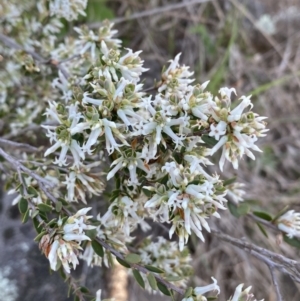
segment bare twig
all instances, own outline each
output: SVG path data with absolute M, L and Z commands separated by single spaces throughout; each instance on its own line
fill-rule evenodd
M 277 301 L 283 301 L 282 294 L 281 295 L 279 284 L 278 284 L 276 276 L 274 271 L 274 267 L 272 265 L 268 265 L 272 279 L 273 284 L 276 292 L 277 297 Z
M 5 139 L 1 138 L 0 139 L 0 144 L 2 144 L 14 147 L 15 148 L 21 149 L 25 149 L 29 150 L 33 152 L 37 152 L 41 150 L 40 149 L 33 146 L 25 143 L 21 143 Z
M 111 21 L 114 23 L 121 23 L 126 21 L 133 20 L 158 14 L 161 14 L 169 11 L 178 9 L 186 7 L 192 5 L 209 2 L 212 0 L 192 0 L 188 2 L 181 2 L 173 4 L 170 4 L 162 7 L 158 7 L 153 9 L 135 13 L 127 17 L 124 17 L 116 18 Z M 96 22 L 98 23 L 93 23 L 88 26 L 91 28 L 97 28 L 101 26 L 101 22 Z
M 1 147 L 0 149 L 0 155 L 7 161 L 11 164 L 16 171 L 22 171 L 26 173 L 38 182 L 38 183 L 43 185 L 44 187 L 47 186 L 50 188 L 54 188 L 56 186 L 54 183 L 47 180 L 42 177 L 26 167 L 20 161 L 6 153 Z
M 249 253 L 257 256 L 257 254 L 266 258 L 271 261 L 276 268 L 286 273 L 293 278 L 294 281 L 300 283 L 300 263 L 295 260 L 288 258 L 284 256 L 255 245 L 243 240 L 237 239 L 222 233 L 219 231 L 211 229 L 211 233 L 212 235 L 237 247 L 244 250 Z

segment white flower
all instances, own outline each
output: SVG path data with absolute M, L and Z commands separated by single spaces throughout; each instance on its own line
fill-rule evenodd
M 212 125 L 211 123 L 209 136 L 213 137 L 217 140 L 221 139 L 220 138 L 220 136 L 225 135 L 226 131 L 227 123 L 223 121 L 220 121 L 216 127 L 213 123 Z
M 72 242 L 67 242 L 61 239 L 55 239 L 50 248 L 50 251 L 48 257 L 50 264 L 51 269 L 55 271 L 59 268 L 61 263 L 63 265 L 64 269 L 67 273 L 70 273 L 70 264 L 72 264 L 74 270 L 79 263 L 77 256 L 78 256 L 78 250 L 81 249 L 78 243 Z
M 278 227 L 281 231 L 285 232 L 289 238 L 298 237 L 300 237 L 300 213 L 294 211 L 294 210 L 290 210 L 278 218 L 277 222 L 276 222 Z
M 194 293 L 198 296 L 204 295 L 206 293 L 212 291 L 217 291 L 217 295 L 218 294 L 220 293 L 220 289 L 218 285 L 217 284 L 217 280 L 213 277 L 210 278 L 213 280 L 213 283 L 209 285 L 202 287 L 197 287 L 194 289 Z
M 255 299 L 256 300 L 251 299 L 254 298 L 254 295 L 250 293 L 249 293 L 251 289 L 251 286 L 250 286 L 243 291 L 242 290 L 244 284 L 241 284 L 237 286 L 234 294 L 228 301 L 243 301 L 241 300 L 249 301 L 253 300 L 254 301 L 258 301 Z M 259 301 L 264 301 L 264 299 L 263 299 Z

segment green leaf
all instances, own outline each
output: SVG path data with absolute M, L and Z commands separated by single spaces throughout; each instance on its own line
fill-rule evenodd
M 299 240 L 296 238 L 290 238 L 285 235 L 284 236 L 283 238 L 285 242 L 294 247 L 299 248 L 300 248 L 300 240 Z
M 69 203 L 64 199 L 62 198 L 58 198 L 58 201 L 62 203 L 63 206 L 68 206 L 71 204 Z
M 264 236 L 268 238 L 268 235 L 264 227 L 258 222 L 256 223 L 260 230 L 263 234 Z
M 157 290 L 157 282 L 153 274 L 151 273 L 150 272 L 147 276 L 147 279 L 151 288 L 154 290 Z
M 57 223 L 57 219 L 55 218 L 53 219 L 47 223 L 47 226 L 50 227 L 55 224 Z
M 230 202 L 228 202 L 228 207 L 231 214 L 238 218 L 241 216 L 245 215 L 250 212 L 250 208 L 248 204 L 242 203 L 237 206 Z
M 207 135 L 202 135 L 201 138 L 207 145 L 212 147 L 216 145 L 218 141 L 211 137 Z
M 28 221 L 29 217 L 29 211 L 30 213 L 29 207 L 23 216 L 22 221 L 22 223 L 26 223 Z
M 145 284 L 143 279 L 141 275 L 138 270 L 134 269 L 132 270 L 133 272 L 134 278 L 135 278 L 139 285 L 143 288 L 145 288 Z
M 265 212 L 254 211 L 253 214 L 258 217 L 265 220 L 270 221 L 272 221 L 273 217 L 272 219 L 272 216 Z
M 171 292 L 170 291 L 165 285 L 160 282 L 157 282 L 158 289 L 165 295 L 170 296 L 171 296 Z
M 127 268 L 131 268 L 130 264 L 129 264 L 125 261 L 117 257 L 116 256 L 117 261 L 123 266 Z
M 42 237 L 48 232 L 45 231 L 43 231 L 37 235 L 34 239 L 34 241 L 35 241 L 39 242 Z
M 132 253 L 131 253 L 127 255 L 126 254 L 125 259 L 126 261 L 132 264 L 136 264 L 140 262 L 141 262 L 141 258 L 140 255 Z
M 57 213 L 58 212 L 59 213 L 62 209 L 63 205 L 62 202 L 58 201 L 55 205 L 55 209 Z
M 46 205 L 48 204 L 40 203 L 42 204 L 38 204 L 37 206 L 40 211 L 45 212 L 51 212 L 52 210 L 52 206 Z
M 24 198 L 22 197 L 19 202 L 18 205 L 18 206 L 20 213 L 25 214 L 28 208 L 28 201 Z
M 153 266 L 149 265 L 145 265 L 145 268 L 150 271 L 156 273 L 164 273 L 164 271 L 163 270 Z
M 43 230 L 42 226 L 40 226 L 40 224 L 38 220 L 36 219 L 38 218 L 33 218 L 33 223 L 35 228 L 37 232 L 37 233 L 41 233 L 42 229 Z
M 289 206 L 288 204 L 287 206 L 286 206 L 276 214 L 272 221 L 273 222 L 274 222 L 282 215 L 288 210 Z
M 93 249 L 98 256 L 102 257 L 104 256 L 104 252 L 103 248 L 101 244 L 95 240 L 93 240 L 91 244 Z
M 59 271 L 60 275 L 64 281 L 65 279 L 66 281 L 67 277 L 65 273 L 63 268 L 60 268 Z
M 83 293 L 89 293 L 89 292 L 88 288 L 84 287 L 80 287 L 80 291 Z
M 147 189 L 142 188 L 142 190 L 145 195 L 146 196 L 150 198 L 150 196 L 151 198 L 153 193 Z
M 187 298 L 191 296 L 193 292 L 193 287 L 189 287 L 186 291 L 184 297 L 185 298 Z
M 94 229 L 90 230 L 86 230 L 85 233 L 91 240 L 94 240 L 96 238 L 97 234 L 97 229 Z
M 223 186 L 227 186 L 232 184 L 236 181 L 236 177 L 234 177 L 223 181 Z
M 27 189 L 28 194 L 34 197 L 38 197 L 39 194 L 38 193 L 36 189 L 31 186 L 30 185 Z
M 207 297 L 207 301 L 212 301 L 217 299 L 219 297 Z
M 79 295 L 78 297 L 77 294 L 74 298 L 74 301 L 80 301 Z
M 169 275 L 171 276 L 167 276 L 165 279 L 170 282 L 177 281 L 179 281 L 185 278 L 186 277 L 180 276 L 173 276 Z

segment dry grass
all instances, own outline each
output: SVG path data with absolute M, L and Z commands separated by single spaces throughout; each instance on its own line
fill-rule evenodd
M 239 181 L 246 184 L 249 199 L 256 200 L 256 208 L 275 214 L 287 204 L 293 209 L 300 210 L 299 196 L 300 192 L 299 178 L 300 172 L 300 72 L 300 0 L 265 0 L 261 1 L 249 0 L 225 0 L 188 6 L 177 10 L 171 10 L 118 24 L 119 31 L 126 44 L 136 50 L 143 49 L 143 57 L 146 62 L 146 66 L 151 67 L 150 75 L 158 78 L 162 65 L 178 53 L 182 52 L 181 61 L 193 69 L 198 83 L 211 79 L 209 88 L 215 92 L 221 87 L 228 85 L 236 88 L 239 95 L 252 93 L 256 110 L 262 115 L 268 116 L 268 127 L 270 131 L 266 139 L 261 139 L 260 146 L 265 152 L 258 155 L 256 161 L 245 159 L 240 165 L 240 169 L 236 172 L 227 167 L 226 178 L 236 174 Z M 212 275 L 218 279 L 224 295 L 229 297 L 238 283 L 251 284 L 257 297 L 272 301 L 277 299 L 271 283 L 271 277 L 267 267 L 241 250 L 211 238 L 207 237 L 207 244 L 197 243 L 194 258 L 196 276 L 191 284 L 198 285 L 206 284 Z M 284 243 L 278 244 L 278 238 L 271 232 L 268 240 L 261 234 L 251 220 L 244 218 L 236 219 L 228 213 L 223 213 L 224 219 L 215 222 L 215 226 L 236 237 L 249 239 L 262 246 L 297 259 L 300 251 Z M 149 10 L 162 6 L 166 6 L 185 1 L 145 0 L 110 1 L 116 16 L 130 15 L 135 12 Z M 285 300 L 294 301 L 300 300 L 299 286 L 282 274 L 279 278 Z M 276 24 L 276 30 L 272 35 L 257 26 L 257 21 L 265 14 Z M 136 286 L 131 291 L 129 301 L 137 300 Z M 151 299 L 139 294 L 138 301 Z M 146 85 L 151 86 L 152 82 L 146 81 Z

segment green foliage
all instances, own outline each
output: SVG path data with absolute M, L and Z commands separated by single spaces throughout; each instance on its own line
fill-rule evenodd
M 132 270 L 133 272 L 134 278 L 135 278 L 139 285 L 143 288 L 145 288 L 145 283 L 141 275 L 138 270 L 134 269 Z

